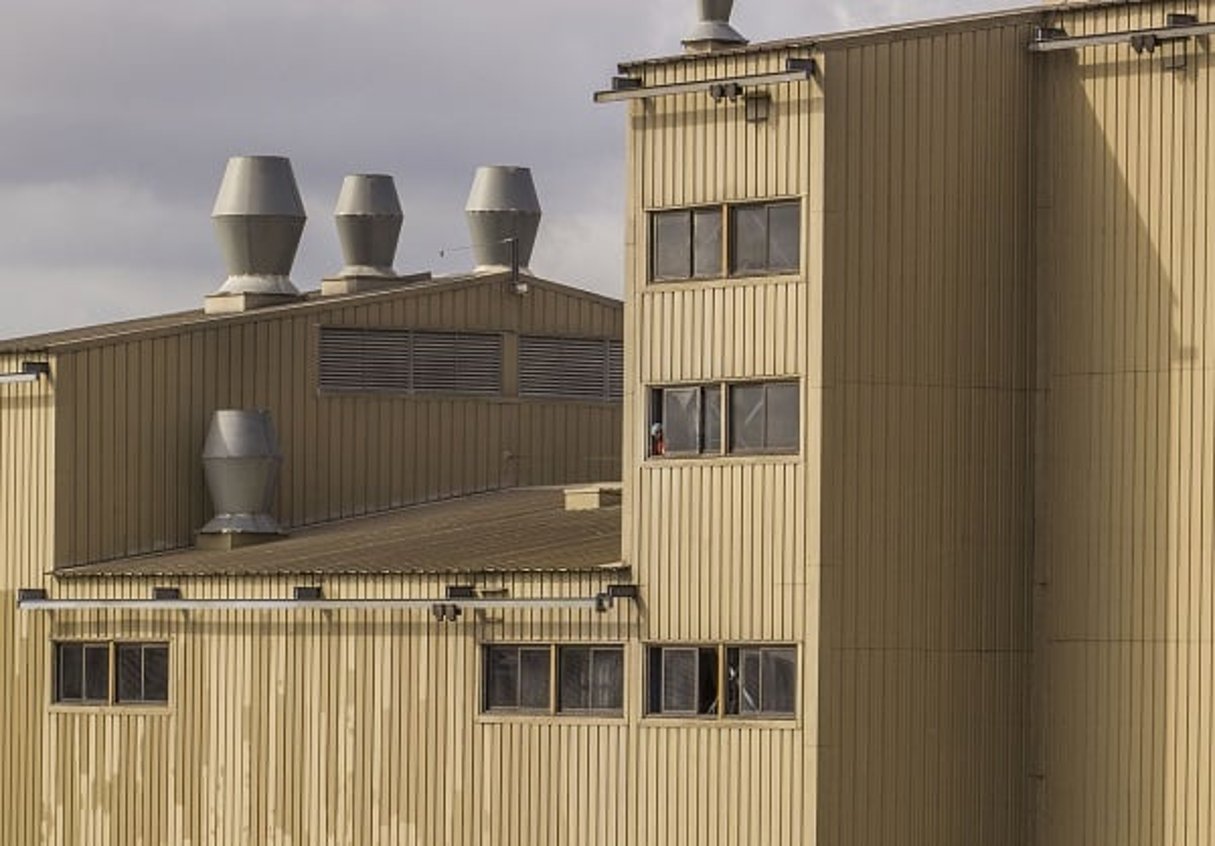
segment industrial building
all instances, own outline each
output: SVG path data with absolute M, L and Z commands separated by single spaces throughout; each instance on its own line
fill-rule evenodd
M 514 178 L 473 193 L 498 253 L 468 278 L 377 282 L 357 254 L 336 293 L 297 299 L 280 270 L 239 266 L 207 313 L 0 345 L 0 654 L 2 841 L 67 843 L 888 844 L 1170 846 L 1215 843 L 1213 568 L 1215 409 L 1209 309 L 1213 2 L 1081 2 L 751 45 L 731 24 L 729 0 L 707 0 L 680 54 L 623 63 L 596 101 L 619 102 L 629 131 L 625 309 L 525 274 L 531 195 Z M 211 411 L 268 409 L 283 445 L 280 492 L 263 511 L 210 508 L 202 460 L 240 458 L 211 448 Z M 500 337 L 499 393 L 441 400 L 417 392 L 413 368 L 447 347 L 351 334 L 380 331 Z M 292 208 L 282 188 L 265 190 L 268 233 L 243 244 L 290 241 Z M 272 469 L 280 453 L 266 437 L 256 458 Z M 612 342 L 623 328 L 623 365 L 614 380 Z M 396 354 L 411 365 L 393 378 L 379 364 Z

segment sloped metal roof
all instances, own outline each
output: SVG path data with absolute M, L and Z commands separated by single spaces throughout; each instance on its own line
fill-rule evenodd
M 522 488 L 452 499 L 298 530 L 284 540 L 228 551 L 185 550 L 57 570 L 59 579 L 124 576 L 234 576 L 319 575 L 598 571 L 621 568 L 621 508 L 617 506 L 585 511 L 566 511 L 561 488 Z

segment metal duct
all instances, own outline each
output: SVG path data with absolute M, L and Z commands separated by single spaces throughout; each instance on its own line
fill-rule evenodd
M 216 516 L 200 530 L 199 546 L 226 548 L 271 540 L 284 534 L 270 511 L 274 502 L 282 459 L 270 413 L 262 410 L 219 410 L 214 413 L 203 451 L 204 471 Z
M 466 214 L 478 272 L 491 272 L 511 268 L 513 258 L 521 270 L 528 267 L 538 231 L 542 212 L 530 169 L 510 166 L 482 166 L 477 169 L 466 207 Z
M 748 43 L 747 39 L 729 24 L 734 0 L 699 0 L 699 20 L 693 30 L 682 42 L 686 51 L 691 53 L 708 52 L 719 49 L 744 45 Z
M 289 159 L 275 156 L 240 156 L 229 159 L 213 210 L 213 223 L 229 275 L 222 287 L 212 297 L 247 295 L 258 297 L 299 297 L 299 292 L 290 280 L 290 273 L 306 219 L 306 215 Z
M 390 175 L 370 174 L 346 175 L 341 188 L 335 211 L 335 221 L 346 267 L 340 272 L 339 277 L 371 277 L 396 278 L 393 265 L 403 221 L 403 213 L 393 179 Z

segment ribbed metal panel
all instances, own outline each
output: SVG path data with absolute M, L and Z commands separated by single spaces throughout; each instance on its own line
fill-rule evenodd
M 404 330 L 371 330 L 322 327 L 319 334 L 319 368 L 318 385 L 322 391 L 354 391 L 408 393 L 411 389 L 411 333 Z
M 502 370 L 502 337 L 496 334 L 467 334 L 418 332 L 413 334 L 413 389 L 418 392 L 459 393 L 494 395 L 501 392 Z
M 605 340 L 525 336 L 519 340 L 519 392 L 521 396 L 543 398 L 578 399 L 590 401 L 611 401 L 620 399 L 622 379 L 622 352 L 620 343 Z

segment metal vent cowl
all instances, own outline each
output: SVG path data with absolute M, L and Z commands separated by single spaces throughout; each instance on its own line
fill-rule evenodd
M 277 536 L 284 534 L 276 519 L 270 514 L 277 490 L 282 458 L 270 413 L 262 410 L 219 410 L 214 413 L 203 451 L 204 472 L 216 516 L 201 529 L 200 535 L 232 535 Z
M 300 295 L 289 277 L 306 219 L 306 215 L 289 159 L 276 156 L 237 156 L 228 161 L 212 214 L 213 223 L 229 276 L 216 295 L 235 295 L 244 294 L 294 297 Z
M 335 211 L 335 221 L 346 267 L 340 272 L 339 277 L 373 277 L 396 278 L 393 266 L 403 222 L 403 213 L 393 178 L 389 175 L 377 174 L 357 174 L 345 177 L 338 198 Z
M 748 40 L 730 25 L 730 19 L 734 3 L 733 0 L 699 0 L 699 19 L 692 31 L 682 42 L 688 52 L 705 52 L 748 44 Z
M 466 207 L 466 216 L 478 272 L 496 272 L 512 266 L 512 239 L 517 245 L 517 262 L 521 269 L 528 268 L 542 214 L 530 168 L 511 166 L 482 166 L 477 169 Z

